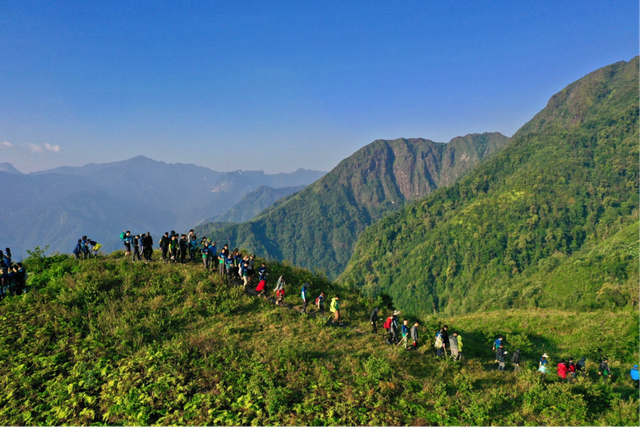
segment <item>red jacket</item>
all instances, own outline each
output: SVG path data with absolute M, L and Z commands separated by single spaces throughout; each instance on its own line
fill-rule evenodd
M 563 363 L 558 363 L 557 368 L 557 373 L 560 378 L 566 379 L 567 369 L 565 364 Z

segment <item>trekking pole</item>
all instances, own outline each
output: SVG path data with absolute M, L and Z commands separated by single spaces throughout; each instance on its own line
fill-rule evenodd
M 396 345 L 398 346 L 404 342 L 406 342 L 406 336 L 402 338 L 402 340 Z

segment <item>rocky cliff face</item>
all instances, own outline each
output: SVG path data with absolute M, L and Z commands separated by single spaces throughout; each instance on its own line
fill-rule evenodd
M 327 175 L 297 194 L 276 203 L 252 221 L 212 231 L 210 236 L 219 242 L 224 241 L 235 247 L 243 247 L 265 257 L 290 261 L 297 265 L 326 272 L 331 277 L 335 277 L 343 270 L 352 254 L 353 247 L 359 235 L 368 225 L 403 206 L 406 202 L 422 197 L 439 188 L 455 182 L 485 158 L 505 145 L 509 139 L 498 133 L 485 133 L 456 138 L 448 143 L 439 143 L 424 139 L 377 140 L 345 159 Z

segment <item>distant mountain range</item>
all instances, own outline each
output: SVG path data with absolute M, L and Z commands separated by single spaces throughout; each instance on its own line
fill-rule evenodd
M 215 218 L 215 222 L 222 222 L 239 223 L 251 220 L 280 199 L 302 190 L 307 186 L 302 185 L 292 187 L 274 188 L 267 186 L 262 186 L 255 190 L 248 193 L 235 205 L 226 212 L 217 218 Z
M 49 245 L 51 251 L 70 252 L 78 238 L 86 234 L 98 241 L 106 243 L 105 249 L 115 249 L 112 244 L 124 228 L 137 232 L 149 231 L 155 234 L 169 230 L 184 231 L 208 218 L 221 216 L 242 199 L 244 195 L 263 186 L 280 187 L 305 186 L 324 176 L 324 172 L 300 169 L 292 173 L 269 174 L 259 171 L 220 172 L 189 164 L 169 164 L 140 156 L 128 160 L 102 164 L 90 164 L 80 167 L 63 167 L 24 175 L 8 163 L 0 163 L 0 198 L 11 203 L 0 203 L 0 214 L 3 219 L 3 226 L 0 230 L 0 241 L 3 248 L 9 246 L 16 255 L 34 247 Z
M 509 138 L 498 133 L 484 133 L 455 138 L 448 143 L 439 143 L 424 139 L 376 140 L 343 161 L 323 178 L 301 191 L 278 201 L 251 221 L 222 228 L 216 224 L 199 226 L 197 230 L 199 235 L 206 234 L 219 242 L 227 242 L 234 247 L 244 248 L 271 259 L 286 260 L 308 269 L 321 271 L 334 278 L 341 273 L 349 260 L 357 238 L 366 227 L 387 214 L 403 207 L 406 202 L 420 198 L 441 187 L 451 185 L 475 167 L 484 159 L 507 144 Z

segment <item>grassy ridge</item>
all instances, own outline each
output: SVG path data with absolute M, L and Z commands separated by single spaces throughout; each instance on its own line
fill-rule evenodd
M 0 302 L 0 402 L 0 424 L 255 424 L 316 425 L 335 424 L 509 424 L 638 425 L 638 391 L 632 389 L 625 372 L 638 355 L 637 312 L 566 313 L 542 310 L 493 312 L 474 316 L 423 319 L 422 336 L 426 342 L 443 321 L 464 334 L 467 364 L 436 360 L 428 342 L 417 352 L 408 352 L 382 344 L 382 336 L 371 337 L 367 317 L 373 302 L 354 290 L 342 288 L 304 270 L 277 263 L 270 264 L 271 281 L 283 273 L 289 283 L 286 303 L 299 306 L 298 290 L 302 281 L 312 282 L 312 296 L 321 290 L 341 294 L 347 328 L 328 327 L 322 319 L 277 306 L 248 294 L 195 265 L 132 264 L 115 256 L 80 262 L 65 256 L 28 259 L 31 292 Z M 612 359 L 614 383 L 608 386 L 586 378 L 571 384 L 559 383 L 551 374 L 545 380 L 533 373 L 540 351 L 550 352 L 553 361 L 568 354 L 594 357 L 601 345 Z M 525 372 L 517 376 L 492 370 L 491 342 L 497 333 L 505 333 L 508 342 L 524 350 Z

